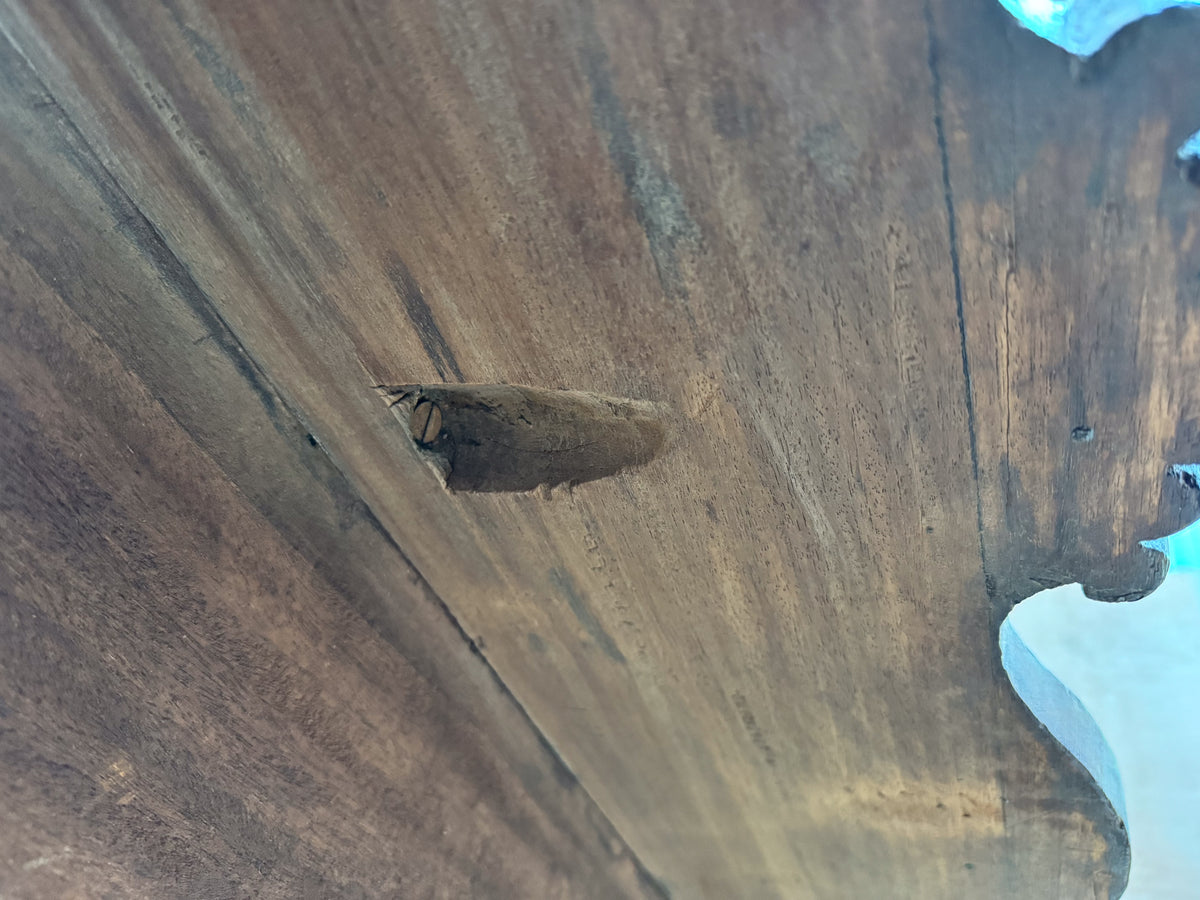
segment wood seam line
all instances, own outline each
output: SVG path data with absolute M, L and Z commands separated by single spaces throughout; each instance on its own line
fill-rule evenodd
M 968 423 L 969 448 L 976 499 L 977 525 L 981 563 L 990 599 L 994 591 L 985 550 L 983 517 L 979 478 L 979 470 L 973 390 L 965 326 L 964 300 L 958 242 L 956 216 L 951 179 L 948 148 L 944 123 L 943 87 L 939 69 L 939 53 L 930 0 L 925 0 L 923 7 L 928 36 L 928 63 L 930 72 L 933 107 L 933 121 L 940 158 L 944 202 L 947 216 L 949 253 L 951 265 L 957 323 L 960 340 L 961 365 L 964 381 L 964 397 Z
M 964 399 L 967 416 L 970 459 L 975 490 L 977 530 L 980 561 L 987 601 L 990 667 L 997 692 L 1007 691 L 1016 699 L 1016 692 L 1003 665 L 999 644 L 1000 628 L 1009 611 L 997 608 L 996 581 L 990 570 L 986 551 L 973 390 L 965 323 L 964 300 L 956 216 L 950 167 L 948 144 L 945 130 L 943 84 L 939 68 L 940 56 L 931 0 L 924 0 L 923 9 L 928 41 L 928 66 L 930 74 L 934 129 L 939 152 L 944 202 L 947 218 L 947 236 L 959 336 Z M 996 773 L 997 786 L 999 790 L 1002 826 L 1007 831 L 1006 777 L 1004 772 L 998 769 Z M 999 758 L 999 737 L 994 750 Z

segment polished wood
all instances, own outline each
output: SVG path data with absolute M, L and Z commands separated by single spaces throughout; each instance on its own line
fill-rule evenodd
M 1133 599 L 1158 582 L 1162 560 L 1137 546 L 1197 516 L 1197 493 L 1167 469 L 1200 458 L 1196 379 L 1200 195 L 1174 171 L 1173 150 L 1200 122 L 1200 98 L 1184 89 L 1200 22 L 1184 14 L 1149 21 L 1107 69 L 1081 81 L 1061 52 L 1014 27 L 994 2 L 659 2 L 31 3 L 3 0 L 2 212 L 7 255 L 110 356 L 113 375 L 139 385 L 271 528 L 206 538 L 247 555 L 235 572 L 256 585 L 280 540 L 332 582 L 312 614 L 342 602 L 370 620 L 416 581 L 451 612 L 480 658 L 422 650 L 436 616 L 410 630 L 374 622 L 386 645 L 457 702 L 502 704 L 478 673 L 485 659 L 530 718 L 468 716 L 479 754 L 496 728 L 509 735 L 494 751 L 515 772 L 549 766 L 534 739 L 542 733 L 581 786 L 525 776 L 505 796 L 532 809 L 528 830 L 505 818 L 505 847 L 547 841 L 491 883 L 454 882 L 446 872 L 495 872 L 435 832 L 424 844 L 430 881 L 451 895 L 545 896 L 551 871 L 566 891 L 668 890 L 675 897 L 1101 898 L 1120 894 L 1128 869 L 1128 837 L 1105 796 L 1014 696 L 998 660 L 997 628 L 1012 604 L 1047 585 L 1077 580 L 1102 599 Z M 454 490 L 373 388 L 443 382 L 575 391 L 655 404 L 670 426 L 665 450 L 651 461 L 587 483 L 523 492 Z M 163 531 L 182 536 L 226 505 L 183 463 L 148 509 L 183 503 Z M 406 778 L 402 751 L 382 777 L 357 777 L 327 824 L 347 828 L 376 788 Z M 364 706 L 376 723 L 341 735 L 361 755 L 407 716 L 387 692 Z M 487 843 L 489 817 L 452 804 L 433 811 L 450 833 Z M 295 658 L 318 673 L 348 652 L 315 624 Z M 30 460 L 71 455 L 42 414 L 27 427 Z M 281 781 L 218 781 L 226 793 L 284 806 Z M 83 365 L 31 346 L 23 356 L 73 386 Z M 376 832 L 397 856 L 364 850 L 377 880 L 408 851 L 400 832 Z M 204 732 L 197 713 L 187 750 L 234 753 L 230 734 Z M 420 778 L 466 790 L 475 769 L 429 764 Z M 343 847 L 313 841 L 310 867 L 340 873 Z M 91 452 L 80 471 L 117 465 L 119 442 Z M 160 689 L 138 681 L 128 701 L 148 716 Z M 40 409 L 41 387 L 13 388 L 12 409 Z M 60 421 L 134 418 L 85 405 Z M 309 690 L 354 692 L 333 668 Z M 216 877 L 255 877 L 217 854 Z M 195 802 L 174 820 L 199 829 Z M 216 571 L 181 548 L 178 564 Z M 43 803 L 49 828 L 69 808 Z M 18 520 L 43 529 L 47 509 Z

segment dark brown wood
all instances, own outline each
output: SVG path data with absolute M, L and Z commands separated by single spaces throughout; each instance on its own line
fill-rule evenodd
M 203 296 L 88 150 L 9 44 L 0 55 L 4 122 L 0 170 L 0 534 L 0 894 L 7 898 L 127 896 L 200 898 L 373 896 L 654 897 L 663 896 L 441 604 L 293 413 L 261 378 L 211 310 L 188 305 Z
M 465 705 L 474 748 L 498 733 L 497 760 L 522 773 L 536 734 L 495 697 L 471 657 L 421 649 L 440 622 L 397 619 L 390 585 L 427 581 L 429 609 L 442 601 L 587 791 L 526 775 L 507 795 L 530 825 L 449 804 L 436 812 L 455 834 L 503 833 L 525 855 L 486 885 L 445 875 L 491 869 L 428 836 L 429 883 L 452 894 L 542 896 L 553 872 L 567 891 L 653 890 L 632 855 L 676 897 L 1116 897 L 1128 872 L 1128 840 L 1109 802 L 1013 695 L 999 663 L 995 631 L 1014 602 L 1045 586 L 1078 579 L 1104 599 L 1137 597 L 1159 578 L 1162 562 L 1136 545 L 1198 515 L 1196 491 L 1166 476 L 1169 464 L 1200 460 L 1196 388 L 1199 195 L 1174 172 L 1173 147 L 1200 122 L 1200 98 L 1181 89 L 1200 30 L 1195 16 L 1149 22 L 1103 75 L 1079 84 L 1061 52 L 1012 27 L 994 2 L 439 3 L 5 3 L 0 154 L 7 252 L 113 354 L 271 526 L 262 536 L 208 538 L 247 555 L 242 577 L 260 580 L 271 540 L 297 548 L 329 583 L 323 596 L 364 614 L 426 681 Z M 577 391 L 655 403 L 673 418 L 668 450 L 646 465 L 573 487 L 526 493 L 451 493 L 373 386 L 445 382 Z M 189 503 L 160 527 L 182 536 L 211 514 L 204 484 L 185 466 L 150 508 Z M 33 460 L 76 446 L 38 419 L 27 428 Z M 347 827 L 374 795 L 357 779 L 328 826 Z M 284 786 L 248 777 L 223 789 L 276 804 Z M 343 659 L 314 625 L 307 664 Z M 310 865 L 324 875 L 344 869 L 313 846 Z M 363 705 L 393 726 L 407 706 Z M 619 859 L 595 855 L 595 820 Z M 109 445 L 79 471 L 117 464 Z M 315 674 L 311 690 L 352 690 Z M 51 367 L 59 379 L 80 379 L 74 363 Z M 38 404 L 14 387 L 14 410 Z
M 1190 326 L 1200 294 L 1200 247 L 1196 243 L 1199 193 L 1176 172 L 1175 151 L 1200 124 L 1200 98 L 1181 83 L 1200 74 L 1190 49 L 1200 32 L 1200 17 L 1173 13 L 1141 23 L 1115 43 L 1106 66 L 1083 83 L 1072 77 L 1061 52 L 1014 27 L 1006 41 L 988 39 L 1007 27 L 999 11 L 973 28 L 961 9 L 948 8 L 942 70 L 951 195 L 957 217 L 966 341 L 972 387 L 986 554 L 1004 607 L 1044 587 L 1078 581 L 1097 599 L 1136 599 L 1159 584 L 1163 557 L 1143 552 L 1138 542 L 1174 532 L 1196 517 L 1196 490 L 1166 473 L 1171 464 L 1197 460 L 1200 341 Z

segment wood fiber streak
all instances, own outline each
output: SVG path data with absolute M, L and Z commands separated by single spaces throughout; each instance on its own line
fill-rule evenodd
M 169 579 L 184 606 L 215 605 L 184 658 L 234 667 L 220 640 L 275 643 L 297 604 L 313 617 L 343 608 L 335 638 L 318 618 L 271 665 L 309 667 L 300 695 L 324 714 L 247 705 L 248 746 L 205 723 L 203 686 L 180 708 L 195 719 L 138 724 L 140 732 L 190 748 L 194 768 L 243 752 L 256 768 L 209 775 L 223 794 L 173 804 L 174 783 L 203 780 L 141 745 L 122 748 L 94 717 L 79 722 L 107 766 L 153 774 L 157 787 L 121 787 L 120 775 L 67 760 L 94 798 L 151 797 L 146 845 L 124 846 L 97 824 L 89 873 L 113 860 L 135 890 L 189 869 L 171 854 L 206 852 L 233 885 L 321 876 L 344 892 L 538 897 L 666 890 L 675 898 L 1099 898 L 1119 896 L 1128 873 L 1128 839 L 1109 802 L 1015 697 L 999 664 L 997 626 L 1014 603 L 1047 585 L 1080 579 L 1098 598 L 1132 598 L 1154 585 L 1162 565 L 1135 545 L 1197 516 L 1197 493 L 1164 476 L 1170 464 L 1200 460 L 1197 360 L 1200 196 L 1174 172 L 1173 149 L 1200 121 L 1193 56 L 1200 20 L 1182 15 L 1147 22 L 1106 74 L 1080 84 L 1061 53 L 1011 26 L 993 0 L 641 3 L 348 0 L 331 3 L 0 1 L 4 256 L 111 352 L 113 377 L 150 392 L 174 419 L 154 426 L 195 458 L 160 476 L 150 444 L 83 441 L 80 428 L 121 436 L 141 424 L 134 398 L 83 404 L 74 386 L 92 350 L 59 367 L 32 345 L 4 369 L 15 456 L 72 486 L 89 477 L 114 499 L 142 489 L 154 582 L 112 568 L 122 543 L 77 560 L 9 548 L 16 612 L 54 602 L 39 641 L 96 630 L 86 604 L 123 595 L 116 621 L 152 629 L 135 608 Z M 638 468 L 553 492 L 448 492 L 372 385 L 528 384 L 645 401 L 674 412 L 670 451 Z M 97 687 L 133 678 L 136 716 L 168 716 L 174 666 L 156 633 L 131 630 L 119 662 L 62 651 Z M 260 774 L 285 727 L 326 755 L 295 751 L 331 805 L 290 803 L 286 777 Z M 0 722 L 19 747 L 0 770 L 13 779 L 51 746 L 30 708 Z M 550 753 L 467 648 L 467 637 L 580 781 L 544 779 Z M 381 805 L 378 779 L 429 786 L 425 819 Z M 81 601 L 49 600 L 47 567 L 60 560 Z M 28 801 L 49 837 L 68 799 Z M 59 519 L 18 509 L 15 520 L 33 542 Z M 405 710 L 432 689 L 467 711 L 430 702 L 415 723 Z M 242 650 L 239 690 L 255 697 L 254 654 Z M 120 706 L 92 698 L 79 709 L 120 719 Z M 420 890 L 383 882 L 424 871 Z M 201 528 L 218 514 L 252 524 Z M 400 668 L 387 679 L 365 652 Z M 448 633 L 443 601 L 465 633 Z M 376 842 L 350 852 L 359 828 Z
M 636 860 L 327 456 L 237 344 L 190 275 L 106 174 L 9 45 L 0 55 L 3 86 L 0 145 L 0 485 L 0 874 L 0 895 L 7 897 L 662 897 Z

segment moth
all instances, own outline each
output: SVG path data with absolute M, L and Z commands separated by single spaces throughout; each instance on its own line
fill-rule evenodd
M 440 472 L 446 488 L 456 491 L 525 491 L 597 480 L 649 462 L 663 451 L 667 443 L 666 408 L 651 402 L 608 397 L 580 391 L 552 390 L 509 384 L 465 384 L 419 385 L 376 385 L 407 431 L 419 453 Z

